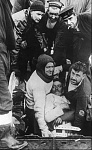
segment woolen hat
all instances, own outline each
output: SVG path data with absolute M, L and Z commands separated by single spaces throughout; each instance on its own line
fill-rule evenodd
M 43 54 L 39 56 L 37 62 L 37 67 L 36 65 L 37 69 L 41 69 L 45 70 L 45 65 L 46 67 L 47 63 L 52 62 L 54 65 L 54 61 L 52 57 L 46 54 Z
M 38 0 L 37 0 L 35 1 L 34 1 L 30 7 L 30 10 L 33 11 L 40 11 L 44 13 L 45 13 L 45 6 L 42 1 Z
M 47 83 L 51 82 L 53 78 L 53 76 L 49 76 L 45 74 L 45 68 L 47 64 L 51 62 L 55 65 L 55 63 L 52 57 L 48 55 L 44 54 L 43 54 L 39 56 L 38 59 L 36 67 L 36 71 L 38 75 L 41 79 Z
M 65 5 L 61 2 L 59 1 L 61 0 L 49 0 L 49 7 L 53 6 L 56 7 L 60 8 L 60 10 L 62 6 L 63 6 Z

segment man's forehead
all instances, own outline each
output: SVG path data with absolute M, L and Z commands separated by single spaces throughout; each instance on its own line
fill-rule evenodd
M 64 19 L 64 21 L 68 21 L 70 19 L 74 17 L 73 13 L 72 15 Z
M 60 9 L 56 7 L 49 7 L 49 12 L 53 12 L 56 13 L 60 11 Z
M 39 11 L 31 11 L 32 14 L 45 14 L 43 12 Z
M 83 72 L 81 71 L 77 71 L 73 69 L 70 71 L 76 74 L 83 74 Z

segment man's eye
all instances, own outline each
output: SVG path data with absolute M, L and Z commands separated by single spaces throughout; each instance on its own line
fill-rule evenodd
M 80 77 L 80 75 L 75 75 L 78 77 Z
M 73 71 L 72 74 L 73 75 L 74 75 Z
M 48 14 L 51 15 L 58 16 L 58 14 L 50 13 Z

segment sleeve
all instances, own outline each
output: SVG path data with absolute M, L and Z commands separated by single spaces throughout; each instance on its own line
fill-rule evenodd
M 84 123 L 86 112 L 87 105 L 87 101 L 88 97 L 87 96 L 86 97 L 84 93 L 82 96 L 77 97 L 77 101 L 75 113 L 74 126 L 79 127 L 82 129 Z
M 79 14 L 78 18 L 79 20 L 79 28 L 81 32 L 84 36 L 85 37 L 91 41 L 91 32 L 92 34 L 91 27 L 92 22 L 91 24 L 92 21 L 92 18 L 90 13 L 86 12 Z
M 68 31 L 67 27 L 64 23 L 63 20 L 62 22 L 58 22 L 60 23 L 58 29 L 55 41 L 54 51 L 53 58 L 56 64 L 56 66 L 61 66 L 59 65 L 65 64 L 66 60 L 66 54 L 67 42 L 67 38 L 69 35 L 68 36 Z
M 37 120 L 39 127 L 41 130 L 41 131 L 45 131 L 48 130 L 48 127 L 45 120 L 45 102 L 46 94 L 44 90 L 42 89 L 37 89 L 37 88 L 33 91 L 34 103 L 35 103 L 34 106 L 35 116 Z
M 11 55 L 11 59 L 12 65 L 17 63 L 17 61 L 20 49 L 23 47 L 21 46 L 23 41 L 23 33 L 25 29 L 26 25 L 27 27 L 27 22 L 25 16 L 25 14 L 26 10 L 21 10 L 23 11 L 20 11 L 12 15 L 13 20 L 15 24 L 14 31 L 15 36 L 16 46 L 15 50 L 12 50 Z
M 57 105 L 55 108 L 54 101 L 54 97 L 50 95 L 49 94 L 46 100 L 48 101 L 46 101 L 45 112 L 45 118 L 46 122 L 50 122 L 54 120 L 58 117 L 62 115 L 63 115 L 63 111 L 60 105 Z

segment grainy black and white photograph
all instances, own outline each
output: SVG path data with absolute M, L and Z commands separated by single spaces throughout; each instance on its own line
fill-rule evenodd
M 91 13 L 92 0 L 0 0 L 0 150 L 92 150 L 92 130 L 91 126 L 92 122 L 92 50 L 91 43 L 92 11 Z

